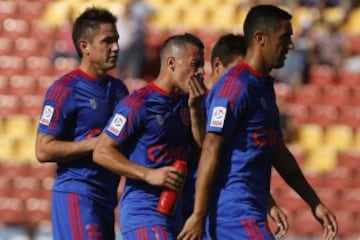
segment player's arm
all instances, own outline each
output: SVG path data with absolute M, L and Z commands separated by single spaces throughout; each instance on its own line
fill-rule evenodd
M 215 176 L 217 167 L 218 165 L 220 152 L 225 140 L 223 136 L 215 133 L 207 133 L 204 140 L 203 147 L 200 159 L 198 170 L 198 174 L 196 184 L 195 201 L 194 206 L 194 210 L 191 216 L 189 217 L 177 239 L 202 239 L 204 231 L 204 226 L 205 220 L 207 213 L 211 187 Z
M 197 146 L 201 147 L 204 139 L 205 133 L 205 121 L 206 123 L 203 107 L 204 98 L 206 93 L 206 88 L 202 79 L 194 77 L 189 81 L 190 86 L 189 97 L 189 106 L 190 112 L 191 128 L 194 140 Z
M 102 133 L 93 154 L 93 158 L 96 163 L 109 170 L 119 175 L 123 176 L 127 178 L 135 179 L 144 181 L 152 185 L 161 186 L 167 187 L 178 191 L 181 187 L 184 180 L 184 176 L 177 171 L 176 168 L 169 166 L 156 169 L 147 168 L 131 161 L 120 151 L 121 147 L 117 142 L 110 137 L 103 133 Z
M 38 132 L 36 139 L 36 156 L 39 162 L 52 162 L 63 163 L 72 161 L 84 156 L 90 156 L 96 144 L 98 139 L 97 137 L 93 137 L 85 140 L 73 142 L 69 141 L 63 141 L 58 139 L 54 136 Z
M 294 157 L 290 152 L 283 141 L 282 141 L 278 148 L 276 157 L 274 163 L 275 168 L 290 187 L 294 189 L 310 207 L 314 215 L 319 222 L 323 225 L 324 229 L 324 235 L 326 239 L 334 239 L 337 233 L 338 227 L 334 214 L 322 204 L 319 198 L 314 190 L 307 181 L 304 176 L 301 170 Z
M 278 227 L 275 233 L 276 238 L 280 238 L 284 237 L 288 230 L 289 226 L 286 215 L 276 203 L 272 195 L 270 193 L 270 198 L 268 210 L 268 214 L 271 218 L 277 225 Z

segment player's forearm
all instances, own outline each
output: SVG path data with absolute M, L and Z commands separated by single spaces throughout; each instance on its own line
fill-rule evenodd
M 82 157 L 87 156 L 91 156 L 95 143 L 95 139 L 90 139 L 74 142 L 57 140 L 52 136 L 42 134 L 38 134 L 36 144 L 36 153 L 37 159 L 41 162 L 51 162 L 64 163 L 76 160 Z
M 304 176 L 298 164 L 293 156 L 286 147 L 283 146 L 281 156 L 280 158 L 284 161 L 276 161 L 278 164 L 274 165 L 276 169 L 289 186 L 295 190 L 304 200 L 309 206 L 313 209 L 321 202 L 314 190 L 307 181 Z
M 100 142 L 96 147 L 93 155 L 93 159 L 96 163 L 109 170 L 117 174 L 128 178 L 140 180 L 145 180 L 146 168 L 132 162 L 121 153 L 117 148 L 110 146 L 105 146 Z
M 214 140 L 208 134 L 205 138 L 202 152 L 198 168 L 198 172 L 196 184 L 196 188 L 194 208 L 194 214 L 195 214 L 201 217 L 205 217 L 207 213 L 209 200 L 210 196 L 210 192 L 212 188 L 213 181 L 215 177 L 221 145 L 220 143 L 215 144 L 211 141 Z
M 193 137 L 196 143 L 199 147 L 201 147 L 204 139 L 205 133 L 205 117 L 203 111 L 196 109 L 191 109 L 190 107 L 191 130 L 192 130 Z

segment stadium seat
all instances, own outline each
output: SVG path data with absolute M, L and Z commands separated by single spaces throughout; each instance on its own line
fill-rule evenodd
M 57 1 L 52 1 L 48 3 L 42 13 L 41 20 L 48 25 L 54 27 L 64 25 L 67 23 L 71 9 L 71 5 L 68 1 L 64 0 L 59 0 Z
M 20 199 L 13 197 L 0 197 L 0 222 L 3 226 L 4 224 L 15 225 L 20 225 L 24 224 L 25 219 L 24 216 L 24 211 L 25 207 L 24 202 Z
M 360 151 L 348 150 L 347 151 L 343 151 L 339 153 L 338 160 L 338 166 L 342 167 L 346 167 L 350 169 L 359 170 L 360 168 Z
M 25 225 L 29 227 L 34 228 L 45 224 L 50 226 L 51 222 L 51 218 L 50 214 L 51 210 L 51 205 L 50 200 L 46 199 L 38 198 L 30 198 L 25 201 Z
M 309 122 L 309 117 L 310 111 L 308 106 L 300 103 L 285 103 L 284 106 L 283 111 L 287 113 L 294 121 L 296 124 L 296 125 L 300 126 Z
M 322 14 L 323 17 L 326 22 L 333 24 L 337 26 L 341 25 L 344 20 L 345 20 L 346 14 L 345 9 L 342 7 L 339 6 L 335 7 L 327 7 L 323 9 Z
M 236 9 L 233 5 L 221 4 L 212 10 L 211 15 L 211 21 L 210 25 L 216 29 L 220 30 L 221 31 L 230 31 L 234 30 L 232 28 L 233 26 L 238 24 L 236 17 Z
M 23 115 L 9 115 L 4 119 L 5 135 L 16 139 L 20 139 L 28 137 L 30 135 L 30 131 L 32 127 L 32 120 L 29 116 Z
M 37 92 L 37 88 L 38 86 L 35 77 L 27 75 L 21 74 L 15 74 L 9 78 L 9 94 L 15 95 L 20 97 L 21 96 L 28 94 L 33 94 Z
M 13 39 L 17 39 L 15 38 L 26 36 L 30 30 L 30 28 L 29 23 L 25 20 L 21 18 L 18 18 L 11 17 L 3 19 L 2 24 L 2 35 Z
M 352 87 L 352 91 L 351 102 L 352 106 L 360 106 L 360 85 L 356 85 Z M 360 75 L 359 73 L 359 77 L 360 79 Z
M 352 93 L 351 88 L 345 85 L 325 85 L 323 87 L 322 104 L 327 105 L 331 105 L 336 107 L 340 107 L 344 105 L 350 105 L 351 103 L 351 95 Z
M 322 173 L 330 172 L 331 171 L 336 167 L 337 163 L 337 151 L 333 147 L 326 145 L 320 145 L 322 144 L 318 145 L 314 148 L 309 151 L 308 154 L 306 162 L 306 169 Z
M 333 67 L 328 65 L 314 65 L 310 67 L 309 74 L 309 78 L 308 80 L 310 84 L 313 84 L 322 86 L 331 84 L 335 84 L 337 77 L 335 71 Z
M 23 95 L 20 99 L 21 101 L 22 110 L 22 114 L 26 115 L 33 119 L 38 119 L 41 113 L 44 99 L 44 94 L 46 93 L 41 94 L 41 96 L 38 92 L 36 95 L 32 94 Z
M 0 70 L 1 74 L 2 74 L 9 77 L 15 74 L 22 74 L 25 68 L 25 62 L 23 58 L 19 56 L 1 55 L 0 58 Z
M 324 127 L 328 127 L 337 123 L 338 119 L 338 110 L 335 106 L 329 105 L 317 104 L 313 104 L 315 105 L 310 106 L 310 110 L 309 121 L 311 123 L 320 125 Z
M 295 234 L 298 236 L 304 237 L 306 239 L 310 239 L 313 237 L 322 236 L 323 231 L 320 223 L 318 223 L 316 219 L 314 217 L 309 209 L 306 211 L 304 211 L 295 215 L 291 226 L 294 228 Z
M 33 55 L 26 58 L 25 59 L 25 68 L 26 74 L 30 76 L 37 77 L 40 75 L 50 75 L 53 73 L 54 69 L 53 64 L 48 56 L 39 56 Z M 71 67 L 75 67 L 74 63 Z M 63 66 L 59 67 L 62 68 Z
M 322 127 L 320 125 L 314 124 L 303 124 L 301 127 L 300 125 L 298 130 L 299 134 L 299 138 L 298 143 L 302 148 L 306 150 L 310 150 L 316 148 L 320 145 L 322 144 L 323 140 L 324 131 Z
M 317 20 L 320 19 L 320 13 L 318 8 L 312 7 L 308 7 L 302 6 L 304 7 L 299 6 L 301 7 L 297 7 L 292 13 L 293 16 L 292 21 L 293 27 L 295 32 L 297 31 L 301 31 L 302 29 L 307 27 L 313 23 Z
M 31 176 L 18 176 L 13 179 L 13 188 L 14 186 L 13 192 L 14 190 L 13 196 L 22 200 L 25 200 L 31 198 L 35 198 L 40 197 L 41 187 L 41 181 L 38 179 Z
M 27 164 L 32 163 L 36 161 L 35 150 L 35 136 L 33 136 L 29 134 L 26 138 L 19 139 L 18 142 L 18 149 L 15 156 L 17 159 L 23 163 Z
M 0 197 L 11 197 L 13 196 L 13 192 L 12 179 L 8 177 L 0 175 Z M 1 175 L 1 171 L 0 169 L 0 173 Z
M 192 5 L 191 8 L 187 8 L 186 10 L 183 10 L 183 21 L 184 27 L 185 27 L 191 31 L 195 31 L 202 28 L 208 24 L 209 22 L 209 16 L 211 16 L 210 11 L 208 8 L 202 5 L 196 4 L 197 5 Z
M 336 167 L 331 171 L 323 175 L 324 180 L 323 178 L 324 184 L 325 182 L 327 186 L 331 187 L 332 190 L 336 192 L 347 191 L 347 190 L 352 188 L 353 184 L 352 179 L 354 175 L 351 169 L 350 169 L 346 167 Z
M 343 124 L 351 127 L 354 129 L 360 126 L 360 106 L 350 105 L 346 105 L 348 106 L 341 106 L 339 109 L 338 122 L 339 124 Z
M 13 39 L 12 39 L 8 37 L 1 36 L 0 39 L 0 55 L 13 55 L 14 53 L 14 43 Z
M 334 188 L 333 187 L 331 184 L 326 182 L 327 180 L 327 178 L 325 178 L 324 181 L 328 187 L 325 187 L 315 188 L 315 190 L 321 200 L 328 208 L 333 210 L 334 211 L 338 210 L 340 208 L 339 195 L 342 192 Z
M 20 101 L 19 97 L 11 95 L 1 94 L 0 95 L 0 116 L 5 117 L 14 114 L 20 113 Z
M 341 204 L 341 208 L 343 211 L 347 211 L 356 214 L 360 214 L 360 189 L 348 189 L 342 193 L 340 202 Z
M 296 90 L 294 93 L 295 94 L 294 101 L 296 103 L 308 106 L 310 106 L 314 104 L 318 104 L 321 102 L 322 94 L 322 89 L 319 85 L 311 84 L 307 84 L 297 89 Z
M 0 142 L 0 162 L 5 162 L 13 158 L 15 154 L 17 149 L 16 145 L 16 141 L 14 138 L 6 136 L 7 135 L 1 135 Z
M 354 139 L 353 136 L 353 128 L 347 125 L 342 125 L 338 124 L 336 125 L 332 125 L 327 127 L 325 131 L 324 136 L 325 144 L 326 144 L 333 147 L 338 151 L 345 150 L 352 148 Z
M 355 7 L 357 8 L 353 8 L 349 13 L 347 18 L 347 22 L 345 24 L 344 31 L 354 34 L 358 34 L 360 33 L 360 29 L 358 28 L 358 24 L 360 21 L 360 7 Z
M 0 94 L 8 94 L 9 90 L 9 82 L 8 77 L 4 75 L 0 75 Z

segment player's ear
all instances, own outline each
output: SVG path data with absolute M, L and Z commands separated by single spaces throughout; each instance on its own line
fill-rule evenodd
M 79 40 L 79 42 L 78 43 L 81 50 L 84 55 L 89 55 L 89 43 L 85 40 Z
M 175 69 L 175 62 L 176 62 L 174 57 L 168 57 L 167 60 L 167 65 L 171 71 L 174 71 Z
M 217 56 L 214 60 L 213 67 L 215 72 L 218 73 L 219 73 L 220 69 L 220 67 L 222 66 L 222 62 L 221 61 Z
M 265 46 L 265 34 L 262 32 L 258 31 L 257 30 L 254 34 L 255 41 L 258 45 L 262 47 Z

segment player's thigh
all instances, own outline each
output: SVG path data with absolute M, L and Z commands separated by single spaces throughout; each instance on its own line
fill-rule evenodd
M 219 240 L 224 239 L 229 240 L 250 239 L 276 240 L 272 234 L 266 221 L 257 221 L 254 219 L 244 219 L 242 220 L 237 220 L 232 222 L 219 224 L 213 226 L 207 229 L 204 239 L 209 240 Z
M 174 231 L 164 226 L 158 225 L 156 226 L 150 226 L 139 228 L 136 229 L 125 233 L 123 233 L 123 239 L 126 240 L 176 240 L 176 235 Z
M 100 239 L 115 239 L 114 226 L 114 211 L 105 208 L 98 204 L 93 200 L 79 194 L 69 193 L 53 192 L 52 209 L 52 214 L 53 236 L 55 240 L 60 239 L 85 239 L 83 240 L 91 239 L 95 240 Z

